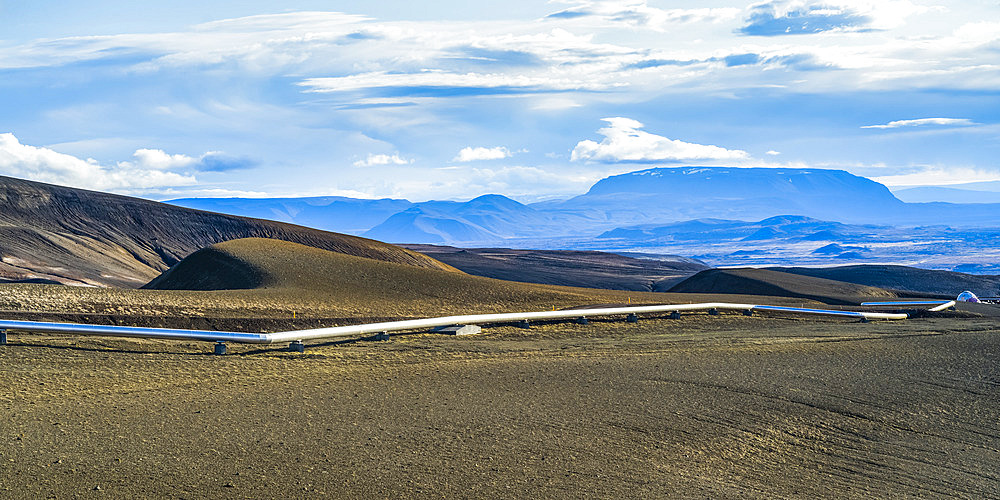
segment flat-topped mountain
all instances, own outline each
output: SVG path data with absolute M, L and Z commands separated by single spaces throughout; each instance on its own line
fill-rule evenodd
M 290 241 L 337 252 L 380 260 L 458 272 L 453 268 L 419 253 L 376 241 L 277 222 L 193 210 L 136 198 L 58 186 L 0 176 L 0 279 L 5 281 L 46 280 L 69 284 L 103 286 L 139 287 L 198 249 L 217 243 L 238 238 L 261 237 Z
M 780 214 L 793 214 L 837 220 L 869 220 L 873 211 L 896 211 L 905 206 L 884 185 L 840 170 L 755 168 L 678 167 L 674 168 L 654 168 L 608 177 L 596 183 L 586 194 L 561 202 L 543 204 L 546 209 L 574 212 L 583 215 L 600 216 L 619 222 L 632 221 L 636 223 L 663 222 L 702 218 L 761 219 Z

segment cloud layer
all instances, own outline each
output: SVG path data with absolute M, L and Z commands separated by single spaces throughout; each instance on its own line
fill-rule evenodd
M 621 163 L 703 161 L 742 165 L 752 161 L 742 148 L 769 159 L 805 165 L 850 165 L 857 173 L 875 164 L 898 170 L 923 162 L 988 168 L 1000 153 L 996 88 L 1000 90 L 1000 7 L 994 2 L 891 0 L 775 0 L 670 8 L 670 3 L 641 0 L 569 0 L 476 6 L 451 0 L 415 6 L 401 1 L 337 4 L 353 13 L 313 11 L 317 2 L 287 1 L 279 14 L 245 15 L 264 11 L 253 1 L 237 9 L 215 4 L 197 19 L 191 16 L 194 0 L 158 4 L 157 17 L 124 8 L 97 33 L 86 31 L 93 24 L 66 14 L 63 25 L 22 23 L 13 9 L 0 56 L 0 127 L 51 149 L 22 145 L 12 136 L 4 142 L 5 170 L 99 189 L 198 188 L 206 192 L 253 191 L 284 195 L 303 192 L 355 192 L 413 197 L 475 195 L 467 187 L 493 187 L 464 162 L 496 161 L 508 169 L 512 151 L 490 145 L 509 144 L 521 170 L 490 170 L 536 176 L 538 192 L 565 193 L 558 179 L 586 169 L 588 178 L 618 172 Z M 932 130 L 949 127 L 948 134 L 874 133 L 870 130 Z M 642 123 L 658 123 L 670 116 L 670 132 L 645 130 Z M 598 133 L 593 134 L 598 119 L 615 116 Z M 108 4 L 98 0 L 88 11 L 106 11 Z M 50 11 L 35 18 L 59 18 L 61 12 Z

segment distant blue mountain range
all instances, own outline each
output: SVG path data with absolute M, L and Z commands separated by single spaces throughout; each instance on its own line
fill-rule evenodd
M 517 238 L 527 239 L 605 237 L 618 229 L 638 237 L 656 238 L 656 231 L 684 231 L 695 234 L 726 230 L 724 224 L 790 214 L 842 223 L 904 225 L 947 224 L 970 227 L 1000 227 L 1000 204 L 902 203 L 882 184 L 840 170 L 694 167 L 648 169 L 604 178 L 586 193 L 575 198 L 526 205 L 501 195 L 485 195 L 465 202 L 447 201 L 412 202 L 398 199 L 367 200 L 338 197 L 250 199 L 246 198 L 194 198 L 174 200 L 167 203 L 196 209 L 277 220 L 337 232 L 354 234 L 394 243 L 469 244 L 494 244 Z M 834 222 L 813 226 L 811 236 L 816 241 L 836 241 L 839 228 Z M 744 237 L 763 240 L 781 236 L 772 225 L 764 225 Z M 690 220 L 676 227 L 670 224 Z

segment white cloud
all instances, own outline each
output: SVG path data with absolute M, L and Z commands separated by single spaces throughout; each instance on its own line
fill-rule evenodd
M 606 162 L 645 162 L 670 160 L 719 159 L 731 160 L 748 158 L 749 154 L 741 150 L 731 150 L 716 146 L 696 144 L 671 139 L 639 130 L 645 126 L 636 120 L 620 117 L 602 119 L 610 125 L 597 131 L 606 138 L 599 143 L 589 140 L 578 142 L 571 155 L 571 160 L 590 160 Z
M 199 159 L 181 154 L 177 154 L 171 155 L 162 150 L 156 149 L 139 149 L 134 153 L 135 163 L 121 162 L 118 164 L 123 167 L 142 168 L 157 170 L 169 170 L 194 166 L 199 162 Z
M 505 147 L 495 147 L 491 148 L 481 147 L 466 147 L 461 149 L 456 157 L 451 161 L 461 162 L 465 162 L 491 160 L 504 159 L 512 156 L 512 153 Z
M 164 171 L 186 169 L 194 171 L 213 171 L 218 172 L 243 169 L 252 166 L 256 163 L 246 158 L 231 156 L 219 151 L 210 151 L 197 157 L 193 157 L 182 154 L 171 154 L 159 149 L 138 149 L 133 155 L 134 161 L 122 161 L 117 163 L 120 168 L 129 169 Z
M 781 152 L 773 150 L 770 150 L 765 153 L 766 154 L 772 156 L 776 156 L 781 154 Z
M 815 33 L 830 31 L 854 32 L 859 31 L 892 29 L 902 25 L 907 17 L 928 12 L 932 7 L 917 5 L 908 0 L 884 0 L 876 2 L 868 0 L 770 0 L 750 5 L 747 9 L 749 16 L 746 24 L 741 31 L 746 34 L 772 36 L 777 35 Z
M 85 160 L 49 149 L 22 144 L 12 133 L 2 133 L 0 137 L 0 173 L 25 179 L 80 188 L 106 191 L 129 192 L 162 187 L 195 185 L 196 181 L 195 177 L 189 174 L 165 171 L 157 167 L 142 163 L 142 159 L 156 158 L 163 160 L 164 156 L 144 153 L 151 150 L 140 150 L 136 152 L 137 162 L 120 162 L 114 166 L 104 166 L 92 159 Z M 165 157 L 174 158 L 171 156 L 164 153 Z
M 357 167 L 366 167 L 382 165 L 405 165 L 413 163 L 413 159 L 406 159 L 402 157 L 397 153 L 391 155 L 381 154 L 368 154 L 366 159 L 354 162 L 353 165 Z
M 921 119 L 899 120 L 880 125 L 874 125 L 862 126 L 863 129 L 889 129 L 905 127 L 912 127 L 932 125 L 943 126 L 969 126 L 976 125 L 976 123 L 968 119 L 942 118 L 925 118 Z

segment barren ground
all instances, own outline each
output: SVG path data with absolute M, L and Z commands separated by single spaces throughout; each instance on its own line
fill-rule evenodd
M 212 356 L 208 344 L 13 334 L 0 351 L 0 498 L 94 498 L 151 497 L 184 498 L 310 497 L 324 494 L 351 497 L 817 497 L 1000 497 L 1000 323 L 994 318 L 931 318 L 889 323 L 691 314 L 680 320 L 593 321 L 591 325 L 547 324 L 524 330 L 501 326 L 467 338 L 428 334 L 394 335 L 390 341 L 353 340 L 308 347 L 305 354 L 231 344 L 228 356 Z

